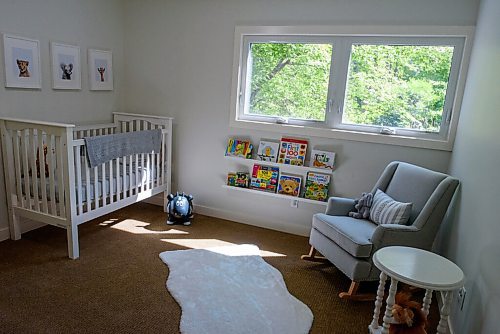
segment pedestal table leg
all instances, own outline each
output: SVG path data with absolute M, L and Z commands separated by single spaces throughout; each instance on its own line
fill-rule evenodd
M 427 289 L 424 298 L 423 303 L 422 310 L 425 315 L 426 319 L 427 318 L 429 311 L 430 305 L 431 303 L 433 290 Z
M 446 334 L 447 332 L 447 323 L 450 310 L 450 305 L 451 301 L 452 291 L 446 291 L 445 295 L 445 299 L 440 313 L 440 320 L 437 329 L 437 333 L 440 334 Z
M 379 327 L 379 319 L 380 311 L 382 304 L 385 287 L 386 279 L 387 281 L 387 275 L 381 271 L 379 284 L 377 292 L 377 297 L 376 297 L 374 313 L 372 322 L 369 326 L 369 330 L 370 332 Z
M 383 319 L 383 323 L 382 334 L 388 334 L 389 330 L 390 322 L 392 319 L 392 310 L 395 300 L 395 296 L 397 288 L 398 282 L 397 280 L 391 277 L 391 284 L 389 290 L 389 294 L 386 301 L 386 308 Z

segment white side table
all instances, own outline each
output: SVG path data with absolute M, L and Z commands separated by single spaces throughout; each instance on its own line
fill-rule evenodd
M 434 253 L 419 249 L 409 247 L 395 246 L 391 246 L 380 249 L 373 256 L 373 261 L 377 268 L 381 270 L 379 287 L 378 288 L 373 318 L 369 328 L 369 333 L 380 333 L 387 334 L 389 329 L 389 324 L 392 317 L 392 308 L 394 304 L 398 281 L 417 287 L 422 288 L 426 290 L 425 296 L 423 302 L 422 310 L 426 316 L 428 315 L 433 291 L 441 291 L 445 292 L 445 300 L 440 312 L 440 320 L 437 329 L 438 334 L 446 334 L 447 322 L 450 310 L 451 297 L 453 291 L 463 286 L 464 279 L 464 275 L 462 271 L 457 265 L 445 258 Z M 383 319 L 383 324 L 381 327 L 378 321 L 383 298 L 386 280 L 389 276 L 391 278 L 391 282 L 388 296 L 386 302 L 386 308 Z

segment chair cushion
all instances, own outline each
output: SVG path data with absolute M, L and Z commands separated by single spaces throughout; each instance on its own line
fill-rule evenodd
M 373 244 L 370 240 L 377 225 L 368 220 L 358 219 L 346 216 L 332 216 L 321 213 L 313 215 L 312 224 L 313 228 L 320 232 L 354 257 L 366 258 L 370 256 Z
M 379 189 L 377 189 L 373 199 L 373 203 L 370 212 L 370 218 L 374 223 L 379 224 L 399 224 L 403 225 L 407 223 L 410 217 L 411 212 L 412 208 L 412 203 L 404 203 L 396 201 Z

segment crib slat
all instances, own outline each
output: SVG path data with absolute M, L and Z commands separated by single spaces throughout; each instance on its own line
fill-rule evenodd
M 101 195 L 102 199 L 102 205 L 103 207 L 106 206 L 106 199 L 107 195 L 106 186 L 106 163 L 104 163 L 100 166 L 102 166 L 101 171 L 102 172 L 101 179 L 101 187 L 102 191 Z
M 44 213 L 48 213 L 47 191 L 46 174 L 45 165 L 46 167 L 46 157 L 44 144 L 43 139 L 43 133 L 39 130 L 38 137 L 38 144 L 40 177 L 40 185 L 42 196 L 42 210 Z M 48 147 L 47 149 L 47 155 L 48 153 Z
M 56 200 L 55 189 L 55 175 L 54 177 L 55 169 L 54 159 L 55 145 L 55 139 L 54 135 L 49 135 L 51 136 L 46 138 L 48 138 L 48 152 L 47 157 L 48 155 L 49 178 L 49 186 L 51 214 L 57 216 Z
M 132 196 L 133 195 L 132 191 L 133 187 L 133 157 L 131 154 L 129 157 L 129 192 L 128 196 Z
M 149 153 L 148 152 L 147 157 L 146 169 L 143 168 L 143 171 L 146 175 L 145 181 L 146 185 L 146 189 L 148 189 L 148 191 L 151 187 L 150 183 L 150 179 L 151 161 L 151 153 Z M 144 180 L 144 177 L 143 178 Z
M 93 200 L 94 204 L 94 208 L 97 209 L 100 207 L 99 202 L 99 198 L 98 179 L 99 181 L 98 174 L 98 166 L 94 166 L 96 167 L 93 167 L 94 175 L 93 184 L 94 194 L 94 198 Z
M 78 213 L 79 215 L 83 214 L 82 184 L 81 163 L 81 146 L 78 146 L 74 147 L 74 156 L 76 171 L 75 169 L 76 175 L 76 183 L 77 203 Z
M 114 191 L 113 193 L 114 188 L 114 184 L 113 165 L 113 160 L 110 160 L 109 163 L 109 201 L 111 205 L 114 201 Z
M 30 209 L 31 209 L 31 202 L 30 200 L 31 196 L 30 187 L 30 183 L 28 155 L 28 146 L 26 142 L 29 132 L 27 129 L 22 132 L 21 133 L 21 142 L 22 158 L 22 162 L 24 174 L 24 191 L 26 199 L 25 206 L 25 208 Z
M 90 174 L 90 169 L 88 159 L 84 159 L 85 163 L 85 169 L 86 193 L 86 202 L 87 212 L 91 211 L 92 209 L 90 191 L 91 193 Z M 85 153 L 86 154 L 87 154 L 86 150 Z
M 137 176 L 137 178 L 136 176 L 137 181 L 136 183 L 138 187 L 141 186 L 141 191 L 144 191 L 144 153 L 141 153 L 141 160 L 140 167 L 141 165 L 141 169 L 139 172 L 139 166 L 137 166 L 135 171 Z M 136 164 L 139 165 L 139 164 L 140 163 Z
M 121 186 L 120 171 L 120 160 L 118 157 L 116 160 L 116 200 L 119 201 L 120 199 L 120 190 Z
M 123 184 L 122 191 L 122 199 L 126 198 L 127 187 L 126 182 L 127 184 L 126 166 L 126 157 L 122 157 L 121 159 L 122 167 L 122 180 Z
M 31 169 L 32 173 L 31 174 L 31 182 L 33 194 L 34 209 L 37 211 L 40 211 L 39 200 L 38 181 L 39 177 L 37 176 L 38 171 L 36 167 L 37 153 L 37 144 L 35 136 L 35 131 L 37 130 L 32 129 L 29 133 L 29 141 L 30 149 L 28 153 L 30 155 Z M 41 166 L 40 167 L 40 173 L 42 173 Z
M 16 180 L 16 187 L 18 203 L 23 207 L 25 207 L 25 202 L 22 190 L 22 186 L 21 165 L 21 159 L 20 152 L 19 148 L 20 144 L 19 138 L 20 134 L 16 129 L 11 132 L 11 138 L 13 138 L 14 160 Z
M 56 138 L 56 168 L 58 172 L 57 179 L 58 187 L 59 203 L 58 201 L 59 207 L 59 215 L 62 217 L 66 217 L 65 198 L 64 180 L 63 161 L 63 153 L 64 149 L 62 142 L 62 137 L 58 136 Z

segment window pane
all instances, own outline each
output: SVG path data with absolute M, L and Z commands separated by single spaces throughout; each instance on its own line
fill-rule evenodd
M 386 126 L 422 131 L 439 132 L 443 115 L 443 110 L 454 48 L 453 46 L 365 45 L 352 45 L 345 105 L 342 122 L 350 124 Z
M 248 108 L 245 113 L 252 114 L 273 116 L 297 119 L 324 121 L 325 115 L 332 50 L 332 45 L 326 44 L 278 43 L 252 43 L 250 46 L 248 80 L 250 89 L 247 93 Z

